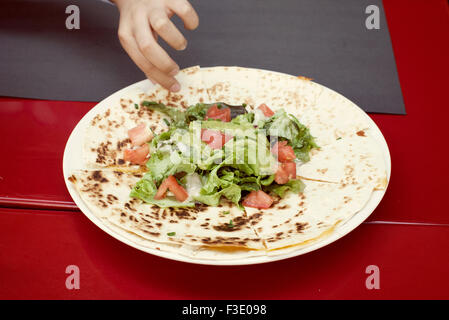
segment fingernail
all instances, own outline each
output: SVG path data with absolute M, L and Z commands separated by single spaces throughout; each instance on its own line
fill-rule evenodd
M 170 76 L 174 76 L 178 74 L 180 69 L 178 68 L 180 67 L 176 67 L 176 68 L 172 70 L 169 74 Z
M 170 88 L 170 91 L 173 92 L 177 92 L 181 89 L 179 83 L 177 83 L 173 84 Z
M 180 49 L 181 51 L 186 49 L 187 45 L 187 41 L 185 41 L 183 45 L 182 45 Z

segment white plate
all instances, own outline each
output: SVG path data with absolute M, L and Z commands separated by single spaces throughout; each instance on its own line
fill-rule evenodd
M 93 214 L 81 198 L 73 186 L 67 179 L 74 171 L 82 169 L 83 159 L 83 148 L 84 134 L 89 123 L 96 114 L 103 112 L 109 107 L 119 104 L 121 98 L 125 97 L 137 102 L 139 93 L 148 92 L 154 86 L 147 80 L 143 80 L 121 90 L 116 92 L 99 103 L 86 114 L 75 127 L 68 140 L 65 148 L 63 160 L 63 169 L 64 179 L 68 190 L 72 198 L 81 211 L 95 224 L 101 229 L 118 240 L 142 251 L 162 257 L 179 261 L 201 264 L 214 265 L 246 265 L 270 262 L 284 259 L 304 254 L 325 246 L 337 240 L 347 234 L 361 224 L 375 209 L 385 194 L 386 190 L 378 191 L 374 191 L 370 199 L 362 210 L 357 213 L 343 224 L 338 225 L 331 235 L 307 246 L 299 247 L 297 250 L 286 253 L 273 256 L 267 256 L 247 257 L 240 259 L 234 259 L 214 261 L 210 260 L 198 259 L 171 252 L 165 252 L 146 247 L 126 237 L 115 229 L 104 224 L 104 222 Z M 389 150 L 386 142 L 381 132 L 377 126 L 368 115 L 364 113 L 370 124 L 370 131 L 373 137 L 381 148 L 384 158 L 387 171 L 388 180 L 390 179 L 391 171 L 391 162 Z

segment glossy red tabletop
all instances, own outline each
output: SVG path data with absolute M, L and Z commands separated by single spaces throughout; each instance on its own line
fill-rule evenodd
M 66 189 L 62 175 L 62 157 L 66 141 L 77 123 L 96 103 L 87 103 L 32 100 L 16 98 L 0 98 L 0 224 L 0 298 L 168 298 L 219 298 L 228 299 L 251 298 L 258 299 L 345 298 L 449 298 L 449 210 L 446 204 L 449 176 L 449 97 L 449 7 L 446 0 L 383 0 L 406 108 L 407 115 L 370 114 L 387 139 L 392 159 L 392 177 L 385 197 L 366 223 L 331 245 L 303 256 L 269 264 L 241 267 L 216 267 L 186 264 L 158 258 L 129 247 L 110 237 L 90 222 L 77 210 Z M 81 290 L 67 290 L 65 286 L 65 267 L 77 264 L 81 273 Z M 365 286 L 367 265 L 377 265 L 380 271 L 380 290 L 368 290 Z M 238 281 L 238 291 L 234 280 Z
M 322 249 L 302 256 L 262 265 L 227 267 L 196 265 L 172 261 L 150 255 L 134 249 L 112 238 L 96 227 L 81 214 L 70 212 L 31 211 L 20 209 L 0 209 L 0 259 L 1 263 L 0 282 L 0 298 L 110 298 L 183 299 L 298 299 L 315 298 L 324 299 L 445 298 L 449 297 L 449 274 L 446 269 L 449 264 L 449 226 L 417 226 L 364 224 L 349 235 Z M 68 265 L 76 265 L 80 272 L 80 290 L 68 290 L 65 285 L 67 275 L 65 271 Z M 367 289 L 365 283 L 368 276 L 365 269 L 372 264 L 378 267 L 380 289 Z

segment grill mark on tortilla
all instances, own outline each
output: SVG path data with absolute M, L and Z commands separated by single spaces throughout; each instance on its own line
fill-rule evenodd
M 93 180 L 103 183 L 109 182 L 110 181 L 106 179 L 106 178 L 102 176 L 101 171 L 97 170 L 93 172 L 91 176 Z
M 143 230 L 143 232 L 144 232 L 151 235 L 156 237 L 160 236 L 160 233 L 158 232 L 151 232 L 147 230 Z
M 298 223 L 300 222 L 296 223 L 295 222 L 296 230 L 298 233 L 302 233 L 304 229 L 308 226 L 308 225 L 307 221 L 306 223 Z

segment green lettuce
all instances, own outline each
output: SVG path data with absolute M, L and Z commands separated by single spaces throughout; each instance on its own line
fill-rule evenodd
M 173 175 L 179 172 L 193 173 L 196 169 L 196 165 L 181 157 L 175 153 L 169 153 L 157 152 L 152 154 L 146 165 L 153 180 L 157 181 L 161 181 L 171 175 Z
M 291 180 L 285 184 L 280 185 L 275 183 L 270 185 L 266 187 L 265 188 L 266 191 L 276 193 L 279 197 L 283 198 L 288 191 L 294 192 L 295 193 L 299 193 L 303 192 L 305 187 L 304 183 L 301 180 L 297 179 L 293 179 L 295 180 Z
M 310 160 L 309 153 L 310 149 L 318 147 L 310 133 L 308 128 L 299 122 L 297 118 L 292 115 L 288 114 L 283 110 L 278 110 L 274 115 L 262 123 L 262 128 L 267 131 L 268 136 L 276 136 L 287 140 L 289 145 L 293 147 L 296 157 L 303 162 L 306 162 Z
M 234 184 L 230 184 L 229 186 L 224 188 L 218 192 L 215 192 L 207 194 L 200 193 L 199 195 L 194 197 L 194 199 L 205 204 L 213 206 L 218 206 L 221 196 L 223 196 L 237 205 L 239 203 L 241 196 L 241 189 L 238 185 Z

